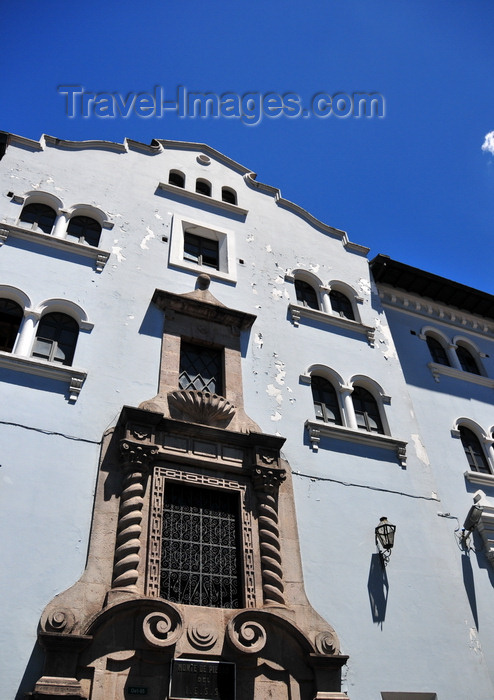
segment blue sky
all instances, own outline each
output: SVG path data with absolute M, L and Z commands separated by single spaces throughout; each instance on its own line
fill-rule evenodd
M 328 224 L 347 231 L 351 240 L 371 247 L 371 257 L 379 253 L 489 292 L 493 293 L 494 183 L 494 154 L 481 148 L 487 134 L 494 130 L 494 4 L 488 0 L 323 0 L 251 2 L 199 1 L 97 2 L 72 3 L 46 0 L 42 3 L 6 4 L 2 15 L 4 68 L 0 101 L 1 129 L 38 140 L 42 133 L 73 140 L 102 139 L 121 142 L 125 137 L 148 143 L 154 138 L 205 142 L 256 172 L 259 180 L 280 188 L 283 194 Z M 166 100 L 174 100 L 178 84 L 190 92 L 279 94 L 296 93 L 308 107 L 314 94 L 376 92 L 385 98 L 385 117 L 265 117 L 256 125 L 246 125 L 240 118 L 182 117 L 170 110 L 159 116 L 100 117 L 90 110 L 90 117 L 67 117 L 64 96 L 56 89 L 63 85 L 81 85 L 89 93 L 151 93 L 156 85 L 164 88 Z

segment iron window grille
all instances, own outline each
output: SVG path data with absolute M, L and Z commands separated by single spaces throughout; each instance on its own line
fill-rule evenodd
M 221 349 L 205 347 L 182 341 L 180 353 L 179 385 L 181 389 L 202 391 L 214 394 L 222 395 L 223 391 L 222 371 L 223 359 L 223 353 Z
M 219 246 L 217 240 L 201 237 L 186 231 L 184 234 L 184 260 L 219 270 Z
M 239 494 L 224 490 L 199 487 L 168 481 L 164 489 L 160 587 L 160 596 L 172 602 L 190 605 L 227 608 L 240 608 L 244 605 L 241 581 L 240 531 L 239 524 Z

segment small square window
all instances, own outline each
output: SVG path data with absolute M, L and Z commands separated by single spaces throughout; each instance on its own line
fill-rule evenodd
M 210 228 L 197 221 L 183 219 L 175 214 L 173 220 L 169 253 L 169 264 L 186 269 L 206 272 L 215 278 L 236 282 L 236 266 L 234 232 L 223 228 Z

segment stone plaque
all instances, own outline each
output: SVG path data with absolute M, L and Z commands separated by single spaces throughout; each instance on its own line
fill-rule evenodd
M 171 663 L 170 700 L 235 700 L 235 664 L 228 662 L 205 661 L 190 659 L 174 659 Z

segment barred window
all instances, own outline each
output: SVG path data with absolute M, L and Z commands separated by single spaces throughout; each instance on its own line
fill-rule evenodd
M 164 492 L 160 596 L 172 602 L 184 604 L 210 607 L 239 608 L 244 606 L 241 582 L 239 508 L 239 494 L 224 490 L 212 489 L 167 481 Z
M 223 393 L 223 374 L 222 370 L 223 360 L 223 354 L 222 350 L 193 344 L 182 340 L 180 352 L 180 364 L 179 385 L 181 389 L 202 391 L 222 395 Z

